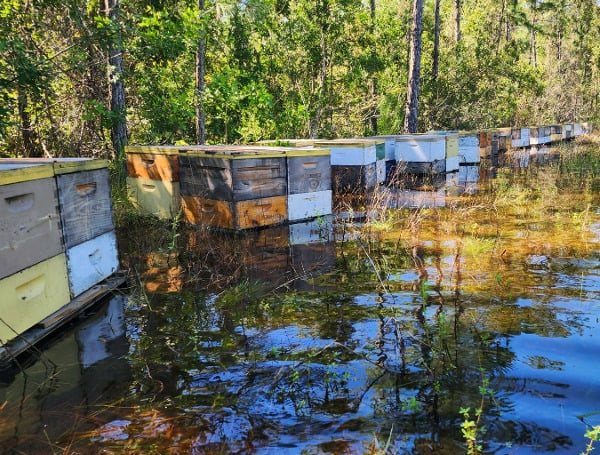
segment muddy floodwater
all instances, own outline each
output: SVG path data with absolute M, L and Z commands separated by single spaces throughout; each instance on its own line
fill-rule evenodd
M 590 431 L 600 424 L 600 152 L 595 144 L 573 144 L 535 156 L 508 156 L 496 163 L 461 167 L 461 172 L 443 179 L 406 179 L 364 198 L 337 198 L 335 216 L 235 235 L 120 213 L 117 218 L 121 262 L 128 275 L 127 285 L 0 373 L 0 453 L 55 454 L 577 454 L 589 451 Z

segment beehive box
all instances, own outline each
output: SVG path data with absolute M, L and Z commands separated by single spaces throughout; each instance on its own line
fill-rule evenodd
M 441 134 L 445 139 L 445 155 L 446 173 L 449 173 L 458 171 L 460 163 L 459 152 L 459 136 L 458 132 L 435 132 L 435 134 Z
M 229 230 L 240 230 L 249 229 L 282 223 L 287 221 L 288 212 L 286 195 L 269 197 L 239 201 L 228 201 L 209 199 L 201 197 L 182 195 L 182 208 L 184 220 L 192 224 L 201 224 Z
M 480 162 L 480 147 L 479 143 L 480 137 L 478 132 L 462 132 L 459 134 L 458 147 L 459 161 L 460 165 L 468 165 L 478 163 Z
M 128 176 L 126 180 L 128 193 L 128 198 L 137 209 L 143 214 L 148 214 L 167 219 L 175 218 L 180 210 L 179 170 L 178 151 L 178 146 L 127 146 L 126 153 Z
M 0 293 L 2 297 L 0 301 L 0 345 L 8 342 L 37 324 L 65 305 L 69 303 L 70 297 L 65 254 L 62 253 L 11 275 L 0 280 Z
M 375 162 L 367 165 L 332 165 L 332 187 L 334 194 L 359 193 L 372 190 L 377 186 L 378 179 L 377 176 L 377 166 Z
M 582 125 L 582 127 L 584 134 L 590 134 L 592 131 L 593 127 L 592 122 L 583 122 Z
M 156 180 L 148 178 L 136 177 L 127 177 L 126 179 L 128 198 L 140 213 L 152 215 L 164 219 L 174 219 L 180 211 L 181 207 L 180 198 L 181 200 L 179 182 L 175 182 L 163 180 Z
M 583 136 L 584 132 L 582 123 L 574 123 L 573 126 L 572 136 L 575 137 Z
M 332 166 L 364 166 L 376 163 L 378 150 L 377 146 L 380 141 L 372 139 L 367 139 L 356 138 L 352 139 L 317 140 L 314 144 L 316 148 L 322 148 L 329 149 L 331 154 L 331 162 Z
M 6 277 L 64 252 L 61 230 L 57 190 L 52 163 L 26 163 L 14 160 L 0 160 L 0 278 Z
M 530 128 L 530 140 L 529 145 L 538 145 L 550 143 L 551 140 L 550 127 L 541 126 L 539 127 L 534 127 Z
M 562 142 L 563 138 L 563 129 L 562 125 L 551 125 L 550 128 L 550 138 L 552 143 Z
M 513 128 L 511 131 L 511 147 L 514 148 L 529 147 L 530 143 L 530 128 Z
M 272 147 L 226 146 L 197 146 L 180 148 L 179 163 L 180 191 L 183 197 L 189 196 L 228 202 L 235 202 L 279 196 L 285 196 L 287 192 L 287 170 L 286 153 L 290 148 Z
M 125 150 L 128 174 L 128 177 L 149 179 L 173 182 L 179 182 L 178 148 L 175 146 L 127 146 Z
M 332 186 L 334 193 L 344 193 L 374 189 L 378 182 L 377 163 L 377 144 L 383 142 L 370 139 L 354 139 L 345 139 L 321 140 L 315 141 L 315 148 L 324 148 L 330 150 L 332 179 Z
M 54 163 L 58 189 L 60 212 L 62 224 L 64 243 L 67 249 L 79 244 L 93 239 L 114 229 L 110 181 L 110 177 L 107 162 L 103 160 L 61 160 L 57 159 Z
M 396 142 L 395 157 L 397 162 L 414 163 L 427 163 L 431 164 L 445 160 L 446 154 L 445 146 L 446 142 L 444 135 L 432 134 L 414 134 L 412 135 L 400 135 L 396 137 Z
M 329 150 L 325 149 L 300 149 L 286 151 L 287 163 L 287 188 L 290 195 L 331 190 L 331 154 Z
M 110 231 L 72 247 L 67 250 L 67 267 L 71 296 L 74 298 L 118 271 L 119 265 L 116 236 L 115 231 Z
M 288 221 L 295 221 L 304 220 L 331 214 L 332 212 L 332 190 L 321 191 L 293 194 L 288 195 Z

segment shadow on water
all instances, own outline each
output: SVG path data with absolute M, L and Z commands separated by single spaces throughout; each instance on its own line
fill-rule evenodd
M 369 198 L 357 198 L 361 205 L 338 203 L 339 216 L 240 234 L 227 233 L 136 217 L 123 224 L 119 241 L 123 264 L 131 271 L 129 288 L 105 301 L 88 317 L 79 320 L 0 375 L 0 447 L 7 453 L 320 453 L 491 454 L 534 453 L 573 454 L 585 450 L 587 428 L 600 424 L 599 343 L 600 254 L 599 173 L 585 158 L 563 158 L 573 147 L 535 157 L 518 152 L 483 166 L 462 166 L 456 175 L 408 179 L 378 190 Z

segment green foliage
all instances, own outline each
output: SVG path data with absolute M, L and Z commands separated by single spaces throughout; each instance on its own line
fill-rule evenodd
M 135 0 L 121 3 L 120 19 L 108 18 L 102 2 L 81 0 L 25 2 L 2 0 L 0 4 L 0 144 L 12 154 L 41 153 L 41 149 L 57 155 L 110 154 L 110 131 L 116 119 L 109 107 L 110 93 L 107 78 L 107 51 L 123 37 L 128 129 L 131 143 L 195 142 L 196 110 L 200 102 L 195 89 L 196 55 L 202 37 L 205 50 L 205 91 L 202 99 L 208 142 L 245 142 L 271 138 L 356 136 L 373 134 L 375 117 L 379 134 L 397 133 L 403 122 L 411 6 L 407 0 L 381 0 L 372 4 L 355 0 L 252 0 L 244 3 L 207 1 L 202 11 L 190 0 L 157 1 Z M 431 1 L 425 7 L 419 129 L 467 129 L 522 124 L 547 123 L 597 118 L 597 90 L 600 65 L 599 12 L 593 0 L 541 2 L 522 0 L 503 2 L 464 0 L 462 11 L 462 40 L 455 42 L 454 2 L 441 2 L 439 75 L 431 75 L 434 25 Z

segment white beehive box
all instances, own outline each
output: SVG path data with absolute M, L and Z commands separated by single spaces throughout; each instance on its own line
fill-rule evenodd
M 417 134 L 413 135 L 401 135 L 396 137 L 396 142 L 395 155 L 396 161 L 426 163 L 432 163 L 436 161 L 444 160 L 446 156 L 446 141 L 444 135 L 432 134 Z
M 315 147 L 329 149 L 331 154 L 331 165 L 344 166 L 364 166 L 376 163 L 377 157 L 377 141 L 370 139 L 337 139 L 335 140 L 320 140 L 315 142 Z
M 463 132 L 465 133 L 460 133 L 458 141 L 458 153 L 460 165 L 479 163 L 481 159 L 480 157 L 479 132 Z
M 71 294 L 74 298 L 118 271 L 119 264 L 115 231 L 111 231 L 106 233 L 67 249 L 67 258 L 68 274 Z
M 331 214 L 332 212 L 332 190 L 325 190 L 323 191 L 319 191 L 306 193 L 290 194 L 288 196 L 288 220 L 291 221 L 305 220 Z

